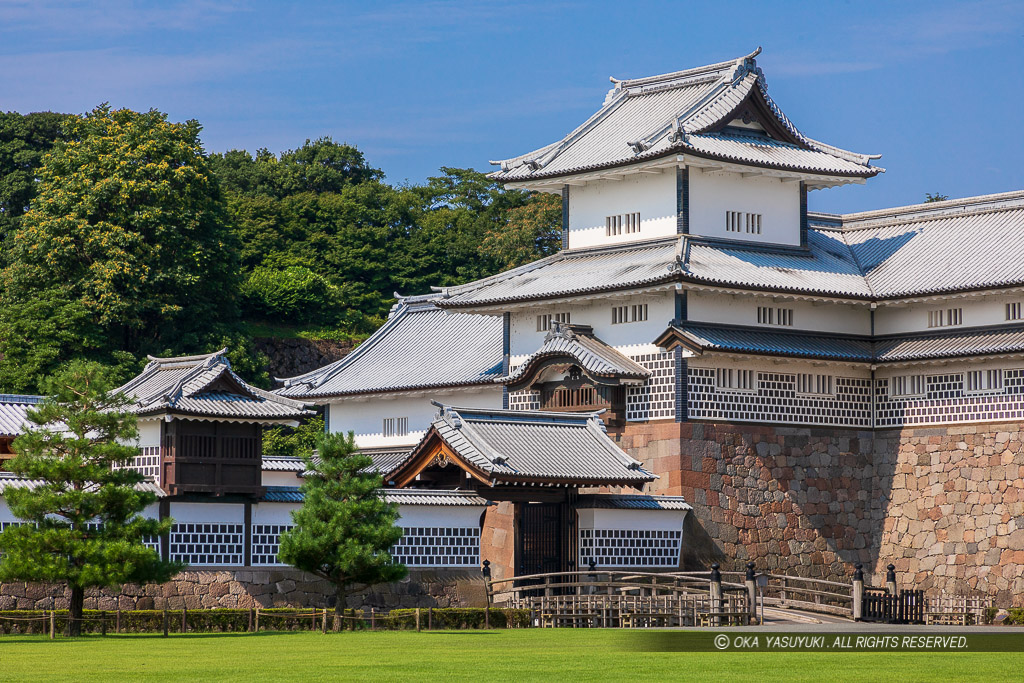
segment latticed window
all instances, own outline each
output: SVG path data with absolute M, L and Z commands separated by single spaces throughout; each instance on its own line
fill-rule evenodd
M 544 332 L 551 329 L 553 323 L 570 324 L 570 312 L 557 312 L 559 313 L 543 314 L 538 315 L 536 319 L 536 328 L 538 332 Z
M 923 396 L 925 393 L 925 375 L 900 375 L 892 378 L 892 396 Z
M 606 218 L 606 236 L 616 236 L 624 234 L 631 234 L 640 232 L 640 216 L 639 212 L 608 216 Z
M 1022 304 L 1019 302 L 1005 304 L 1006 320 L 1022 320 Z
M 762 215 L 758 213 L 743 212 L 737 211 L 726 211 L 725 231 L 730 232 L 752 234 L 762 234 Z
M 789 308 L 766 306 L 759 306 L 757 309 L 757 320 L 758 324 L 768 325 L 793 326 L 793 309 Z
M 958 326 L 963 324 L 963 308 L 951 308 L 947 309 L 936 310 L 928 312 L 928 327 Z
M 1001 391 L 1003 388 L 1003 375 L 1002 370 L 996 369 L 989 370 L 980 370 L 970 371 L 966 373 L 965 390 L 972 393 L 996 391 Z
M 718 368 L 716 372 L 716 387 L 723 389 L 731 389 L 736 390 L 751 391 L 756 389 L 755 371 L 747 369 Z
M 833 388 L 833 379 L 832 375 L 804 373 L 800 373 L 796 374 L 797 384 L 796 393 L 814 395 L 831 395 L 834 393 Z
M 383 419 L 383 424 L 382 433 L 384 437 L 398 437 L 408 435 L 408 417 L 390 417 Z
M 648 318 L 648 304 L 637 304 L 633 305 L 612 306 L 612 324 L 620 324 L 646 321 Z

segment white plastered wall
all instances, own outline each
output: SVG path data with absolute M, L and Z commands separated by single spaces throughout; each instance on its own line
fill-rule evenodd
M 876 335 L 895 334 L 931 330 L 954 330 L 958 327 L 969 327 L 1004 324 L 1008 322 L 1006 318 L 1006 303 L 1024 303 L 1024 296 L 983 295 L 975 297 L 951 299 L 933 303 L 920 303 L 903 306 L 880 306 L 875 312 L 875 331 Z M 928 328 L 929 311 L 962 308 L 963 325 L 954 327 Z
M 279 502 L 262 502 L 252 506 L 252 524 L 277 525 L 293 525 L 291 513 L 301 507 L 301 503 Z
M 763 327 L 769 330 L 784 330 L 796 329 L 835 333 L 870 335 L 870 310 L 865 306 L 785 300 L 769 296 L 723 294 L 693 291 L 687 294 L 687 318 L 692 321 Z M 793 326 L 758 325 L 757 310 L 759 306 L 770 306 L 774 308 L 787 308 L 793 310 Z
M 194 503 L 172 502 L 170 506 L 170 515 L 176 523 L 207 523 L 240 524 L 244 522 L 244 505 L 240 504 L 218 503 Z
M 618 181 L 606 180 L 592 181 L 583 186 L 571 186 L 569 190 L 569 247 L 574 248 L 621 243 L 675 235 L 677 228 L 677 207 L 675 169 L 670 168 L 660 174 L 631 174 Z M 611 236 L 606 236 L 606 216 L 640 212 L 640 232 Z
M 624 510 L 600 508 L 596 509 L 578 509 L 579 528 L 629 530 L 640 529 L 664 531 L 678 531 L 682 529 L 687 510 Z
M 400 504 L 398 525 L 405 528 L 418 527 L 479 527 L 482 514 L 486 506 L 444 506 L 404 505 Z
M 502 403 L 502 391 L 499 385 L 493 387 L 440 391 L 413 396 L 401 394 L 384 395 L 362 399 L 344 399 L 331 403 L 328 408 L 329 412 L 328 428 L 332 433 L 353 431 L 358 446 L 363 448 L 413 446 L 420 440 L 437 414 L 438 408 L 431 404 L 431 399 L 459 407 L 467 407 L 501 409 Z M 392 417 L 408 418 L 408 434 L 401 436 L 383 437 L 383 419 Z
M 763 176 L 743 178 L 738 174 L 721 172 L 706 172 L 691 166 L 689 173 L 689 232 L 694 235 L 780 244 L 800 245 L 800 199 L 799 184 Z M 762 214 L 762 233 L 758 235 L 725 231 L 727 210 Z
M 554 304 L 515 311 L 511 316 L 510 327 L 510 347 L 513 366 L 518 365 L 541 347 L 547 332 L 537 332 L 537 315 L 569 312 L 571 323 L 590 325 L 599 339 L 628 356 L 646 353 L 656 353 L 659 349 L 652 343 L 667 327 L 675 313 L 674 295 L 672 291 L 662 291 L 648 294 L 613 298 L 569 304 Z M 648 304 L 648 317 L 646 321 L 617 324 L 612 324 L 612 308 L 620 305 Z
M 263 470 L 261 482 L 263 486 L 300 486 L 304 481 L 298 476 L 299 472 L 287 471 L 269 471 Z

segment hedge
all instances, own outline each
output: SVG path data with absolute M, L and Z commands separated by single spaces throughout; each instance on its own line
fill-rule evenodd
M 250 618 L 256 621 L 256 614 L 247 609 L 200 609 L 186 611 L 187 628 L 188 632 L 247 632 L 250 628 Z M 258 613 L 258 626 L 261 631 L 292 631 L 321 629 L 323 609 L 261 608 Z M 430 620 L 434 629 L 484 629 L 484 608 L 421 608 L 420 628 L 426 629 Z M 50 610 L 0 610 L 0 634 L 49 633 Z M 121 633 L 161 633 L 164 627 L 164 610 L 124 610 L 119 613 Z M 415 609 L 397 609 L 387 613 L 375 613 L 374 624 L 379 629 L 416 629 Z M 490 628 L 522 628 L 530 626 L 530 611 L 492 608 L 490 612 Z M 83 610 L 83 633 L 102 633 L 104 619 L 108 633 L 115 633 L 118 617 L 117 611 Z M 342 629 L 370 627 L 370 613 L 349 609 L 342 625 Z M 169 633 L 182 632 L 182 610 L 166 610 Z M 58 634 L 65 630 L 68 610 L 55 610 L 55 626 Z M 328 609 L 328 629 L 333 628 L 334 610 Z

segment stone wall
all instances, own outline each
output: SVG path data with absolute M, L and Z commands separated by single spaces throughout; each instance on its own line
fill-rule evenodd
M 269 358 L 268 369 L 271 377 L 283 378 L 292 377 L 318 369 L 343 358 L 356 346 L 357 342 L 347 341 L 313 340 L 301 338 L 256 338 L 254 342 L 256 350 L 264 354 Z
M 328 582 L 294 569 L 248 569 L 236 570 L 184 571 L 166 584 L 126 585 L 117 590 L 95 588 L 86 592 L 85 609 L 176 609 L 278 607 L 325 607 L 330 605 L 335 590 Z M 376 586 L 348 598 L 346 606 L 382 609 L 421 607 L 459 607 L 482 606 L 486 603 L 480 571 L 412 570 L 404 581 Z M 13 582 L 0 585 L 0 609 L 67 609 L 69 596 L 63 586 Z
M 738 570 L 749 560 L 770 571 L 822 578 L 846 577 L 858 562 L 863 564 L 874 585 L 883 585 L 885 565 L 895 563 L 903 585 L 958 592 L 973 590 L 996 596 L 1000 603 L 1024 604 L 1024 478 L 1023 424 L 957 426 L 880 431 L 716 423 L 666 423 L 629 424 L 615 436 L 621 446 L 662 477 L 648 488 L 650 492 L 685 496 L 694 506 L 685 557 L 688 567 L 705 569 L 712 560 Z

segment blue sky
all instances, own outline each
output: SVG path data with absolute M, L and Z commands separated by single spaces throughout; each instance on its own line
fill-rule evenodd
M 800 129 L 812 137 L 859 152 L 881 153 L 888 172 L 865 185 L 811 193 L 812 210 L 853 211 L 917 202 L 929 191 L 956 197 L 1024 188 L 1024 76 L 1020 67 L 1024 36 L 1024 3 L 999 0 L 972 2 L 654 2 L 288 2 L 272 3 L 193 0 L 156 2 L 0 0 L 0 110 L 83 112 L 104 101 L 136 109 L 160 108 L 174 120 L 199 119 L 207 149 L 287 149 L 324 134 L 356 145 L 394 182 L 420 182 L 443 165 L 488 169 L 487 161 L 523 153 L 561 137 L 599 107 L 612 77 L 639 77 L 733 58 L 764 46 L 758 62 L 767 76 L 770 93 Z

